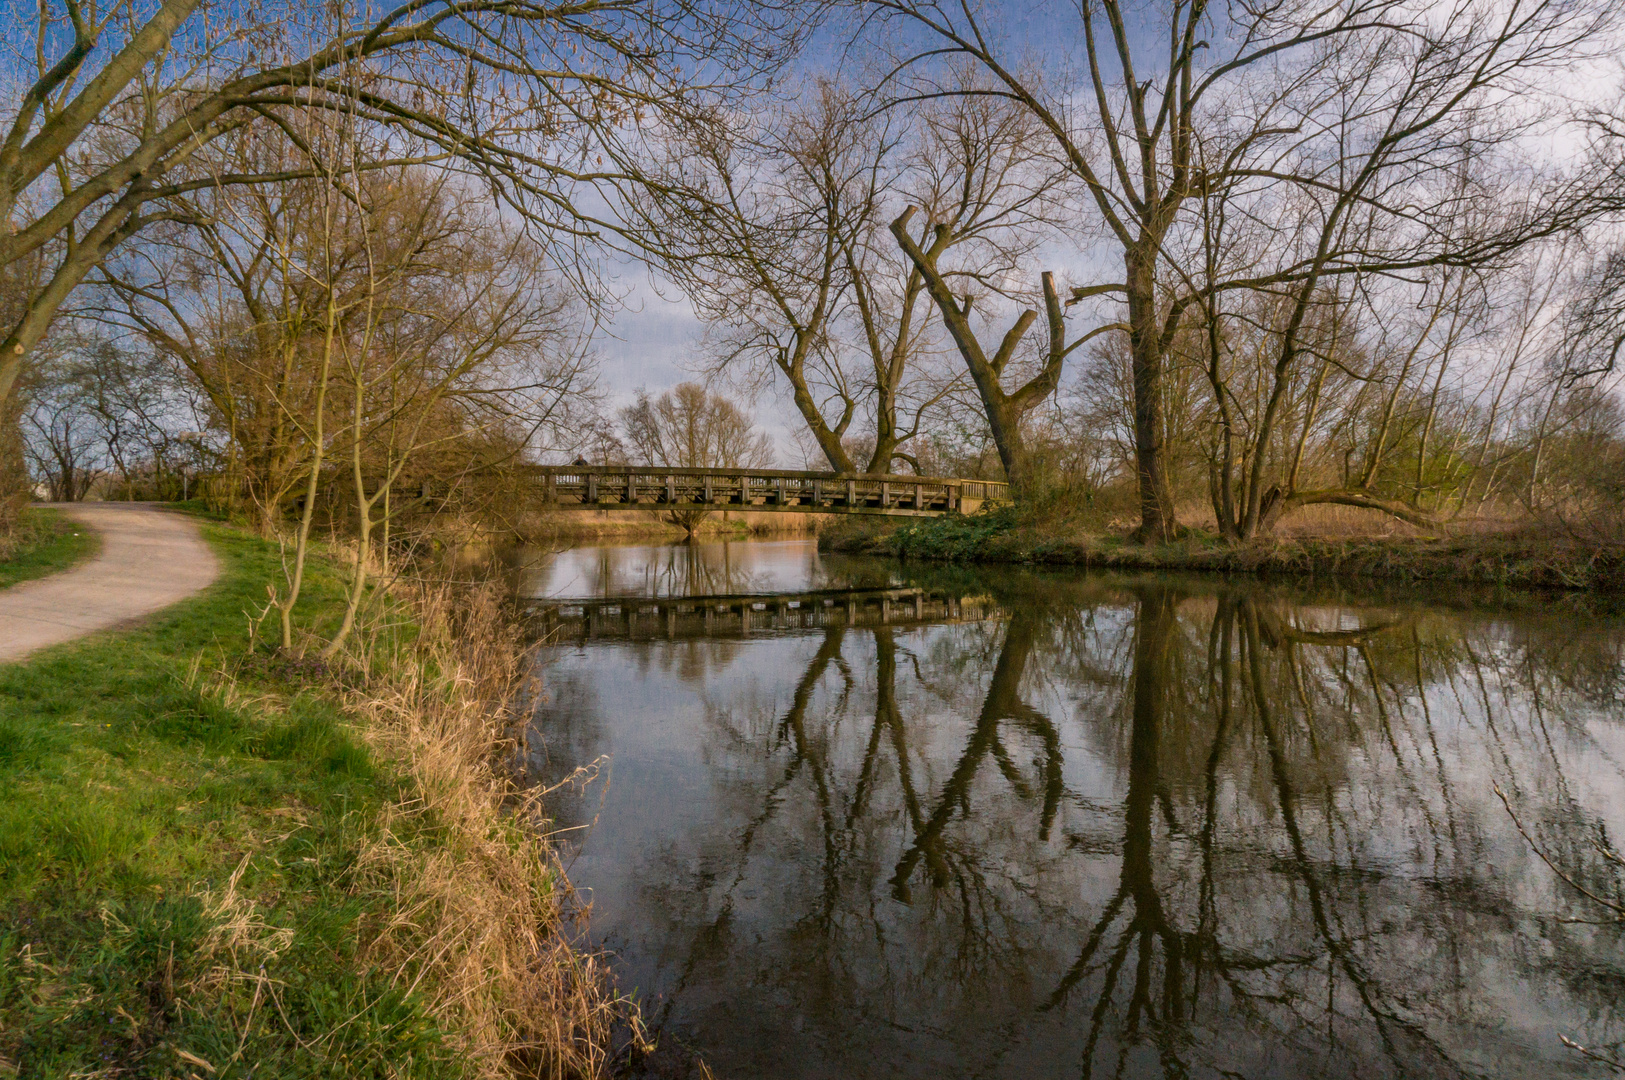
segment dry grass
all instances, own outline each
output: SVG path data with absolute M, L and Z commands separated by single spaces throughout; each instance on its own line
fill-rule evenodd
M 414 640 L 396 647 L 381 666 L 378 634 L 363 635 L 357 653 L 373 659 L 371 675 L 346 695 L 368 742 L 408 778 L 410 796 L 386 811 L 381 836 L 363 852 L 356 871 L 362 888 L 389 893 L 391 914 L 367 943 L 365 962 L 387 966 L 396 981 L 428 999 L 431 1011 L 464 1041 L 461 1047 L 483 1077 L 592 1077 L 605 1072 L 610 1027 L 621 1009 L 599 960 L 573 949 L 565 938 L 568 886 L 547 836 L 535 793 L 522 790 L 509 778 L 517 720 L 514 704 L 529 675 L 528 654 L 494 587 L 410 586 L 398 590 L 419 629 Z
M 400 797 L 380 812 L 350 872 L 350 888 L 374 914 L 360 943 L 356 965 L 386 972 L 389 987 L 420 998 L 474 1075 L 488 1080 L 593 1078 L 609 1074 L 611 1030 L 632 1034 L 634 1054 L 645 1048 L 634 1006 L 616 996 L 603 960 L 570 945 L 571 894 L 538 803 L 543 793 L 517 785 L 512 772 L 521 725 L 516 706 L 531 676 L 530 654 L 495 585 L 455 585 L 401 582 L 373 603 L 340 663 L 293 662 L 331 681 L 372 752 L 404 779 Z M 246 1033 L 256 1009 L 280 1009 L 279 985 L 264 978 L 262 963 L 285 945 L 284 932 L 265 923 L 253 899 L 237 891 L 247 859 L 222 889 L 200 897 L 215 926 L 202 948 L 203 975 L 185 989 L 210 996 L 224 983 L 255 984 L 253 1003 L 238 1025 Z M 225 669 L 200 678 L 195 662 L 187 681 L 231 708 L 274 708 L 274 703 L 246 699 Z
M 1331 504 L 1315 504 L 1292 511 L 1280 520 L 1275 530 L 1276 537 L 1301 539 L 1412 538 L 1429 535 L 1427 531 L 1374 509 Z M 1211 509 L 1207 517 L 1212 518 Z

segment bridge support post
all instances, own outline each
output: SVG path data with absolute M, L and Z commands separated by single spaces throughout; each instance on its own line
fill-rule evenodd
M 849 479 L 846 482 L 846 506 L 849 508 L 855 506 L 856 498 L 856 481 Z
M 549 504 L 557 503 L 557 492 L 556 475 L 550 471 L 546 477 L 544 496 L 544 501 Z
M 675 503 L 676 499 L 675 486 L 675 475 L 668 473 L 666 477 L 665 492 L 666 501 L 668 505 Z
M 914 508 L 917 510 L 924 510 L 923 484 L 916 483 L 914 486 Z
M 703 479 L 703 499 L 705 504 L 710 505 L 714 501 L 712 481 L 712 477 L 708 472 Z
M 599 499 L 598 486 L 598 478 L 596 474 L 588 474 L 587 479 L 587 493 L 585 501 L 592 504 L 596 504 Z
M 880 485 L 880 509 L 888 509 L 890 506 L 890 482 L 882 481 Z

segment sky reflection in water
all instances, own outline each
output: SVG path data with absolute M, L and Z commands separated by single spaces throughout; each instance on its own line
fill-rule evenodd
M 1302 1077 L 1607 1075 L 1559 1039 L 1597 1046 L 1625 1038 L 1622 933 L 1546 869 L 1515 830 L 1496 785 L 1559 866 L 1600 890 L 1617 887 L 1600 850 L 1625 824 L 1625 621 L 1586 617 L 1560 603 L 1522 615 L 1361 594 L 1203 581 L 949 570 L 825 558 L 797 543 L 579 549 L 529 566 L 528 593 L 570 599 L 908 586 L 983 601 L 981 619 L 699 637 L 566 624 L 544 657 L 546 693 L 535 714 L 532 767 L 545 779 L 609 754 L 608 780 L 556 798 L 564 825 L 584 824 L 571 876 L 593 898 L 593 934 L 616 953 L 623 987 L 642 996 L 649 1020 L 702 1050 L 720 1077 Z

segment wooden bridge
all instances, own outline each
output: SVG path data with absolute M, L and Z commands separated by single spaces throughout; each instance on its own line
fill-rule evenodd
M 795 631 L 836 626 L 861 627 L 893 626 L 897 627 L 948 622 L 979 621 L 992 615 L 992 605 L 983 598 L 910 588 L 854 590 L 834 589 L 778 594 L 703 595 L 661 598 L 638 597 L 534 602 L 529 611 L 553 640 L 638 639 L 749 636 L 754 633 Z
M 744 509 L 753 511 L 920 516 L 973 513 L 984 505 L 1008 501 L 1008 485 L 1002 482 L 898 475 L 852 475 L 774 470 L 692 469 L 639 466 L 534 466 L 526 470 L 539 487 L 545 510 L 595 510 L 625 508 L 662 510 Z

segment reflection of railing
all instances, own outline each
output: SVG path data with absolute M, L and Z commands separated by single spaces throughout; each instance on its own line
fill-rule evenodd
M 664 598 L 614 598 L 536 603 L 531 610 L 547 632 L 562 638 L 625 638 L 638 639 L 731 636 L 763 632 L 845 626 L 889 626 L 981 620 L 991 616 L 993 607 L 981 599 L 911 588 L 857 590 L 824 590 L 786 594 L 717 595 Z
M 751 510 L 902 515 L 934 515 L 974 512 L 985 504 L 1008 501 L 1008 484 L 992 481 L 910 476 L 847 476 L 842 474 L 772 470 L 688 469 L 635 466 L 537 466 L 527 471 L 540 486 L 543 503 L 550 509 L 597 509 L 639 506 L 668 509 L 741 508 Z

